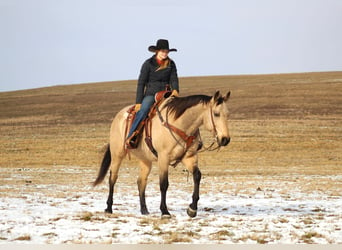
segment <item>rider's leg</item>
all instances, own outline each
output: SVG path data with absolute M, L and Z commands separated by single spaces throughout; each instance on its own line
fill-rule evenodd
M 135 132 L 138 127 L 139 124 L 145 119 L 149 112 L 151 106 L 153 105 L 154 101 L 154 96 L 145 96 L 142 102 L 140 110 L 137 113 L 130 130 L 128 134 L 127 138 L 130 138 L 134 132 Z

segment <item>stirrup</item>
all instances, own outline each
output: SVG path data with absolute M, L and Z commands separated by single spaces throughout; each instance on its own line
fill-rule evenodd
M 125 143 L 127 148 L 130 149 L 134 149 L 138 147 L 137 138 L 138 140 L 138 134 L 135 133 L 135 132 L 128 138 L 127 138 Z

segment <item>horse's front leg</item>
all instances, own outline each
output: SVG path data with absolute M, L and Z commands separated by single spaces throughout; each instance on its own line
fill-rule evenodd
M 199 190 L 201 177 L 201 173 L 198 167 L 197 166 L 194 170 L 193 174 L 194 188 L 192 199 L 192 202 L 187 210 L 187 214 L 191 217 L 196 217 L 197 213 L 197 209 L 199 197 Z
M 171 217 L 171 216 L 167 208 L 166 201 L 166 195 L 169 184 L 168 176 L 168 172 L 169 162 L 165 160 L 161 160 L 159 157 L 158 161 L 159 169 L 159 178 L 161 195 L 161 199 L 160 208 L 162 215 L 162 217 L 167 218 Z
M 199 192 L 201 177 L 201 172 L 198 167 L 197 162 L 197 155 L 193 155 L 193 156 L 183 159 L 183 164 L 187 167 L 189 172 L 193 174 L 194 190 L 193 189 L 192 201 L 187 210 L 187 214 L 191 217 L 196 217 L 197 213 L 198 204 L 199 198 Z

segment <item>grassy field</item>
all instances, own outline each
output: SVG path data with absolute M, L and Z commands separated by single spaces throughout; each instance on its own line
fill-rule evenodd
M 199 162 L 203 175 L 202 195 L 214 190 L 206 180 L 219 180 L 218 192 L 229 189 L 233 194 L 250 193 L 260 187 L 264 190 L 275 190 L 284 195 L 295 189 L 308 194 L 319 192 L 329 196 L 341 197 L 342 189 L 341 177 L 332 182 L 333 176 L 342 176 L 342 72 L 324 72 L 318 73 L 200 77 L 180 78 L 181 95 L 200 94 L 212 95 L 215 90 L 232 91 L 229 103 L 231 144 L 219 151 L 201 153 Z M 136 81 L 122 81 L 62 86 L 0 93 L 0 171 L 0 197 L 20 197 L 20 190 L 37 191 L 31 184 L 75 185 L 69 189 L 75 192 L 83 186 L 87 186 L 96 176 L 105 146 L 108 142 L 111 121 L 118 110 L 135 101 Z M 136 160 L 124 161 L 121 181 L 127 184 L 128 191 L 133 186 L 138 172 Z M 176 183 L 180 175 L 186 179 L 181 165 L 171 171 L 170 183 Z M 64 192 L 55 193 L 46 191 L 46 195 L 54 197 L 64 197 Z M 151 175 L 151 182 L 157 184 L 157 172 L 155 167 Z M 211 143 L 211 138 L 204 133 L 206 146 Z M 126 190 L 122 187 L 118 192 Z M 189 193 L 191 189 L 183 191 Z M 106 193 L 106 188 L 101 191 Z
M 227 76 L 188 78 L 180 78 L 181 95 L 198 94 L 213 94 L 216 89 L 224 91 L 231 90 L 232 96 L 229 104 L 230 110 L 230 126 L 232 141 L 228 147 L 217 153 L 203 154 L 203 165 L 222 169 L 247 173 L 303 173 L 332 174 L 340 171 L 341 155 L 342 84 L 342 72 L 326 73 L 241 76 Z M 0 93 L 1 156 L 0 167 L 16 167 L 66 165 L 74 165 L 88 167 L 97 167 L 103 146 L 108 142 L 108 135 L 111 121 L 116 112 L 126 105 L 133 103 L 136 85 L 135 81 L 125 81 L 52 87 L 21 91 Z

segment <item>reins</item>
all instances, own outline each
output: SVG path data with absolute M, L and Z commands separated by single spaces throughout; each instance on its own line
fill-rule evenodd
M 187 152 L 192 145 L 194 141 L 197 137 L 199 134 L 199 130 L 196 130 L 195 134 L 193 135 L 188 135 L 182 130 L 172 125 L 168 122 L 168 118 L 169 108 L 167 108 L 166 113 L 166 119 L 165 121 L 160 111 L 158 106 L 157 108 L 156 106 L 156 111 L 161 122 L 163 126 L 167 128 L 169 131 L 172 137 L 174 138 L 178 145 L 182 146 L 184 149 L 184 153 L 177 159 L 176 159 L 174 163 L 170 164 L 172 167 L 176 167 L 181 161 L 184 157 Z M 177 134 L 186 144 L 185 146 L 176 138 L 175 134 Z
M 169 165 L 176 167 L 182 160 L 197 138 L 198 138 L 199 142 L 196 152 L 200 153 L 206 151 L 213 151 L 222 148 L 218 143 L 217 147 L 213 147 L 216 141 L 212 142 L 208 147 L 204 147 L 200 133 L 199 128 L 191 135 L 186 134 L 184 131 L 169 123 L 169 115 L 170 107 L 166 108 L 166 114 L 165 120 L 160 111 L 159 105 L 155 104 L 154 109 L 151 110 L 145 123 L 145 132 L 146 136 L 145 138 L 145 142 L 151 151 L 154 155 L 154 156 L 158 158 L 158 153 L 155 149 L 152 144 L 152 126 L 151 122 L 153 115 L 157 114 L 161 123 L 164 127 L 168 129 L 172 137 L 173 137 L 177 144 L 183 147 L 184 151 L 182 155 L 172 163 Z M 213 132 L 213 137 L 217 140 L 218 134 L 217 136 L 217 131 L 213 115 L 212 106 L 210 106 L 210 116 Z
M 156 109 L 159 118 L 163 126 L 165 126 L 169 131 L 171 135 L 177 143 L 179 145 L 183 147 L 184 149 L 184 153 L 180 158 L 179 160 L 176 160 L 176 165 L 179 163 L 191 146 L 196 138 L 199 137 L 199 141 L 201 142 L 201 148 L 203 147 L 203 149 L 198 149 L 198 152 L 213 151 L 217 149 L 219 150 L 222 147 L 218 145 L 214 148 L 212 148 L 215 143 L 215 141 L 211 143 L 211 145 L 207 147 L 204 146 L 199 129 L 197 129 L 194 135 L 188 135 L 183 131 L 172 125 L 168 122 L 169 112 L 169 106 L 166 110 L 166 116 L 165 121 L 158 107 Z M 210 106 L 210 115 L 214 133 L 214 137 L 217 138 L 217 131 L 216 126 L 214 122 L 212 111 L 212 109 Z M 182 138 L 186 145 L 184 146 L 181 142 L 175 135 L 176 134 L 181 138 Z M 173 163 L 172 166 L 174 165 Z
M 207 151 L 211 152 L 212 151 L 218 150 L 222 147 L 218 145 L 217 146 L 213 148 L 213 147 L 215 143 L 215 141 L 214 141 L 207 147 L 202 143 L 202 149 L 199 150 L 198 153 L 206 152 Z M 199 140 L 202 142 L 203 142 L 200 132 L 199 134 Z

